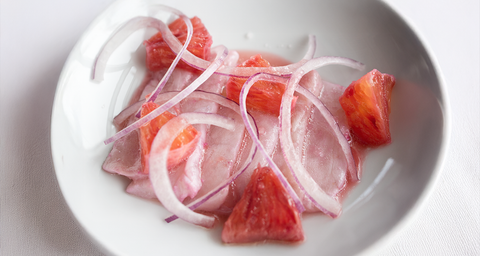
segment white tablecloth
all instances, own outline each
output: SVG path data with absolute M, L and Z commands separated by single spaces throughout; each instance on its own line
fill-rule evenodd
M 113 0 L 95 0 L 73 1 L 47 0 L 40 1 L 24 0 L 0 0 L 0 146 L 1 198 L 0 255 L 103 255 L 100 251 L 79 228 L 71 216 L 57 184 L 51 159 L 50 142 L 50 117 L 57 80 L 68 55 L 77 40 L 93 19 L 110 4 Z M 411 222 L 377 251 L 377 255 L 480 255 L 480 141 L 479 137 L 480 125 L 480 81 L 479 0 L 445 1 L 423 0 L 387 0 L 389 4 L 402 15 L 415 30 L 437 59 L 444 76 L 451 107 L 453 124 L 450 146 L 441 176 L 428 200 Z

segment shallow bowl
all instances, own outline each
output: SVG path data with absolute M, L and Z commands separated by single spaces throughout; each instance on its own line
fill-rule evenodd
M 379 1 L 347 1 L 343 0 L 305 1 L 230 1 L 206 0 L 201 2 L 172 0 L 156 1 L 125 1 L 116 2 L 95 19 L 71 52 L 58 83 L 53 109 L 51 138 L 53 159 L 59 185 L 66 201 L 79 224 L 96 243 L 109 254 L 118 255 L 261 255 L 349 255 L 368 252 L 383 244 L 412 218 L 426 198 L 439 174 L 445 153 L 449 132 L 449 117 L 445 89 L 437 66 L 426 48 L 408 25 L 387 5 Z M 153 34 L 152 30 L 137 31 L 114 53 L 107 67 L 105 79 L 101 84 L 90 80 L 93 61 L 100 48 L 114 30 L 125 21 L 136 16 L 159 15 L 154 13 L 151 6 L 158 3 L 175 7 L 189 16 L 199 16 L 213 36 L 214 44 L 222 44 L 232 49 L 274 53 L 291 61 L 300 59 L 306 49 L 308 34 L 317 36 L 317 56 L 327 55 L 348 57 L 364 62 L 367 71 L 375 68 L 395 76 L 398 81 L 393 91 L 391 120 L 392 144 L 372 151 L 364 165 L 362 182 L 352 190 L 344 202 L 344 213 L 335 220 L 320 214 L 304 214 L 303 223 L 307 239 L 302 245 L 267 244 L 246 246 L 225 246 L 220 239 L 221 227 L 207 230 L 179 221 L 169 224 L 162 220 L 169 215 L 159 203 L 136 198 L 124 193 L 128 180 L 103 172 L 101 166 L 111 147 L 103 144 L 104 140 L 115 132 L 110 120 L 126 105 L 135 85 L 140 83 L 144 74 L 144 51 L 140 43 Z M 359 78 L 363 73 L 342 67 L 327 67 L 318 71 L 326 79 L 347 86 L 350 82 Z M 157 16 L 169 21 L 169 15 Z

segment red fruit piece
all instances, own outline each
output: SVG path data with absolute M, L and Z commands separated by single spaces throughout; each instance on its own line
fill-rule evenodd
M 279 113 L 282 97 L 285 91 L 285 84 L 265 81 L 257 81 L 250 89 L 246 101 L 247 110 L 259 110 L 263 112 L 279 115 Z M 226 86 L 226 94 L 228 98 L 238 103 L 239 101 L 240 92 L 247 79 L 231 77 Z M 259 54 L 251 57 L 238 66 L 240 67 L 271 67 L 270 63 Z
M 389 127 L 390 101 L 392 89 L 395 84 L 395 79 L 392 75 L 380 73 L 378 70 L 374 69 L 358 80 L 353 82 L 344 92 L 339 100 L 341 105 L 347 116 L 348 124 L 355 139 L 362 144 L 369 146 L 380 146 L 391 142 L 391 137 Z
M 142 172 L 148 174 L 149 172 L 149 158 L 151 146 L 155 137 L 162 126 L 176 116 L 174 115 L 167 111 L 140 127 L 140 136 L 141 156 Z M 177 165 L 189 156 L 193 151 L 195 147 L 195 143 L 191 143 L 195 140 L 198 133 L 193 126 L 189 126 L 180 133 L 175 139 L 171 146 L 167 164 L 169 169 L 170 168 Z M 153 102 L 148 102 L 142 105 L 141 116 L 142 118 L 160 106 Z
M 159 32 L 146 41 L 144 43 L 147 51 L 146 60 L 147 68 L 152 71 L 158 71 L 164 68 L 169 68 L 176 56 L 172 51 L 168 45 L 163 39 L 162 34 Z M 203 59 L 208 60 L 210 53 L 210 48 L 212 44 L 212 38 L 202 22 L 198 17 L 193 17 L 191 20 L 193 27 L 193 32 L 191 40 L 186 49 L 196 56 Z M 187 27 L 184 21 L 180 18 L 177 19 L 168 26 L 172 32 L 172 34 L 176 36 L 183 45 L 187 38 Z M 192 71 L 199 71 L 182 61 L 181 60 L 177 65 L 177 67 Z
M 298 212 L 293 201 L 288 193 L 272 170 L 268 167 L 259 167 L 254 171 L 241 199 L 235 206 L 231 214 L 225 224 L 222 234 L 222 240 L 226 243 L 246 243 L 270 240 L 294 242 L 304 241 L 304 235 L 301 220 Z

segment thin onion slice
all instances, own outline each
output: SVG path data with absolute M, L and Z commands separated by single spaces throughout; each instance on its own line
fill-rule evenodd
M 300 157 L 294 149 L 291 133 L 291 101 L 293 100 L 294 92 L 297 87 L 299 82 L 304 75 L 314 69 L 327 65 L 338 64 L 348 66 L 357 69 L 362 69 L 364 65 L 356 61 L 350 59 L 337 57 L 320 57 L 308 61 L 293 73 L 288 82 L 282 100 L 280 112 L 280 140 L 283 153 L 287 164 L 300 188 L 318 209 L 330 216 L 334 218 L 338 216 L 341 212 L 341 204 L 333 198 L 326 194 L 319 186 L 305 169 L 301 162 Z
M 187 205 L 188 209 L 194 210 L 207 201 L 222 190 L 229 185 L 239 177 L 248 168 L 252 161 L 257 151 L 257 146 L 253 142 L 248 156 L 242 167 L 238 168 L 229 178 L 206 194 Z M 241 115 L 241 112 L 238 104 L 231 100 L 220 95 L 212 93 L 201 91 L 196 91 L 189 95 L 189 98 L 195 98 L 207 100 L 210 100 L 225 107 L 227 107 Z M 258 130 L 255 119 L 249 114 L 248 115 L 252 123 L 253 121 L 255 133 L 258 138 Z M 178 219 L 177 215 L 173 215 L 164 220 L 168 223 Z M 170 94 L 169 92 L 164 94 Z M 162 96 L 163 94 L 158 95 Z
M 156 109 L 151 112 L 130 125 L 117 133 L 113 136 L 104 141 L 105 145 L 111 143 L 133 131 L 137 129 L 144 124 L 152 120 L 156 117 L 169 109 L 178 103 L 190 94 L 195 90 L 208 79 L 221 64 L 228 54 L 228 50 L 224 46 L 216 48 L 215 47 L 217 55 L 215 59 L 205 71 L 194 81 L 179 93 L 166 102 Z
M 252 125 L 248 119 L 246 105 L 246 99 L 249 91 L 253 84 L 259 80 L 264 80 L 266 79 L 271 80 L 278 81 L 275 77 L 269 74 L 260 73 L 250 77 L 244 84 L 240 93 L 240 98 L 239 100 L 242 117 L 246 126 L 246 128 L 255 144 L 256 144 L 262 154 L 263 154 L 269 165 L 272 169 L 294 201 L 299 213 L 302 213 L 305 209 L 300 199 L 286 179 L 285 177 L 273 160 L 269 155 L 265 149 L 260 141 L 258 135 L 254 131 Z
M 184 113 L 168 121 L 159 131 L 152 144 L 149 161 L 150 169 L 149 176 L 156 195 L 159 200 L 165 208 L 187 222 L 209 228 L 213 226 L 215 219 L 212 217 L 196 213 L 191 210 L 180 202 L 173 191 L 168 173 L 167 164 L 168 155 L 172 144 L 174 140 L 183 130 L 192 124 L 204 124 L 215 125 L 230 130 L 234 130 L 234 121 L 217 114 L 197 113 Z

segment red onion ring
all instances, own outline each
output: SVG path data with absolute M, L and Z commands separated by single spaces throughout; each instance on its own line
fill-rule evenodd
M 184 113 L 172 119 L 161 128 L 155 138 L 152 144 L 149 163 L 150 169 L 149 176 L 156 195 L 165 208 L 187 222 L 209 228 L 213 226 L 215 219 L 212 217 L 193 212 L 186 206 L 181 203 L 175 195 L 168 175 L 167 164 L 167 160 L 171 145 L 176 137 L 180 134 L 182 130 L 192 124 L 206 124 L 219 126 L 230 130 L 234 130 L 234 122 L 230 119 L 216 114 L 196 113 Z
M 122 130 L 117 133 L 113 136 L 104 141 L 105 144 L 108 144 L 126 135 L 132 131 L 137 129 L 144 124 L 152 120 L 156 117 L 172 107 L 189 95 L 208 79 L 214 72 L 223 62 L 223 61 L 228 54 L 228 51 L 224 46 L 216 48 L 216 53 L 217 55 L 215 59 L 205 71 L 194 81 L 188 86 L 179 93 L 153 111 L 138 120 Z

